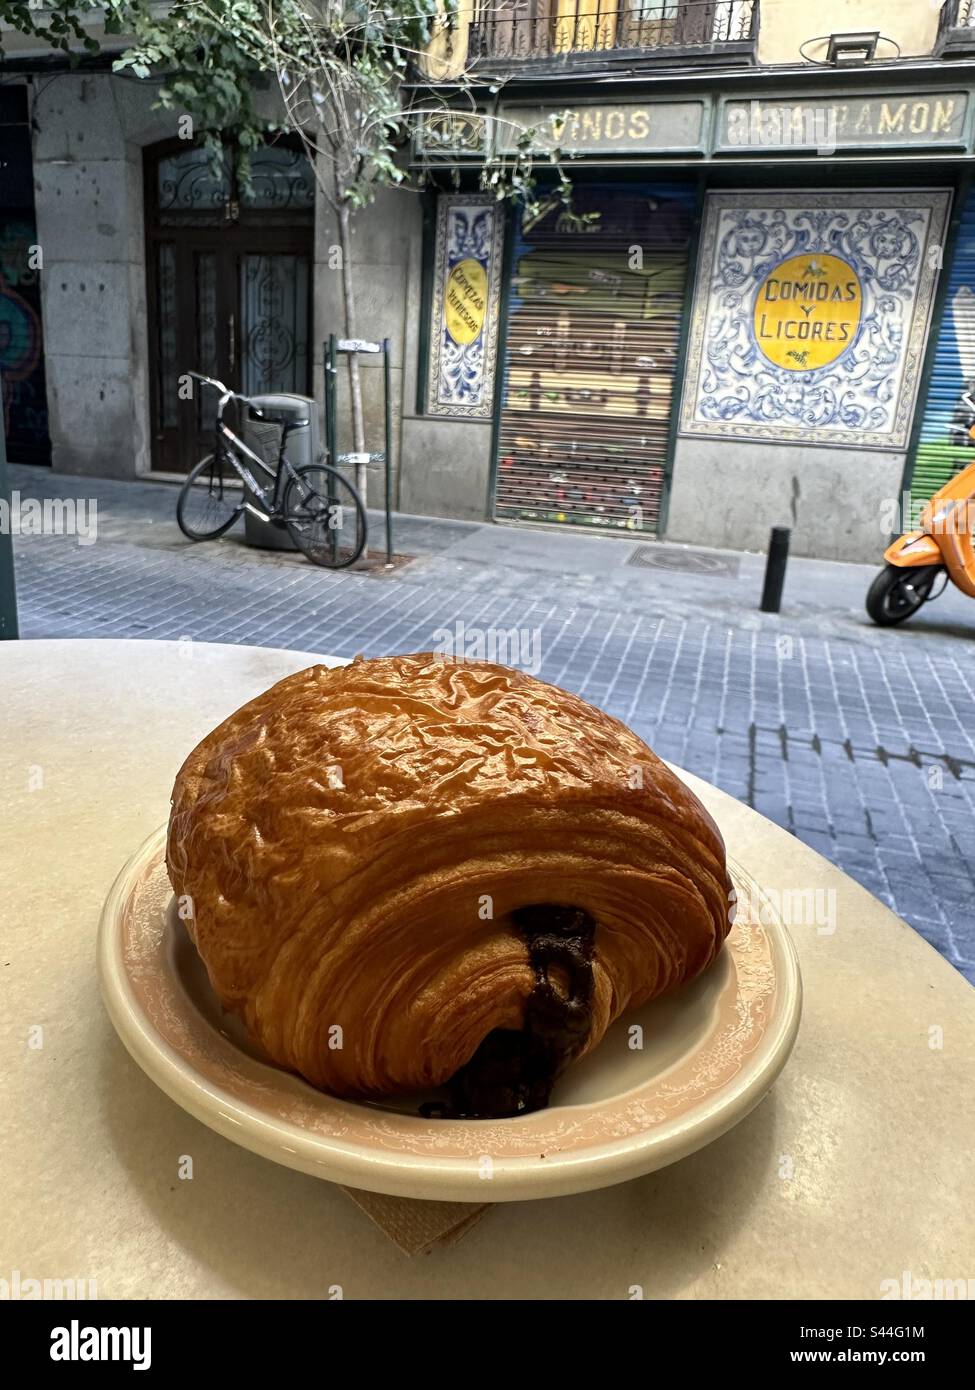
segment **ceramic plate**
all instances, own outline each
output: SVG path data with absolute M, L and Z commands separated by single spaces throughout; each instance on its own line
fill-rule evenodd
M 422 1199 L 483 1202 L 533 1199 L 569 1194 L 618 1183 L 670 1164 L 714 1140 L 743 1118 L 767 1092 L 792 1051 L 800 1017 L 801 987 L 795 948 L 780 921 L 741 916 L 715 964 L 688 987 L 617 1020 L 595 1051 L 567 1071 L 544 1112 L 500 1121 L 445 1121 L 420 1118 L 416 1099 L 392 1107 L 344 1101 L 324 1094 L 269 1061 L 212 994 L 203 966 L 179 921 L 164 862 L 165 831 L 160 828 L 125 865 L 106 901 L 99 930 L 98 962 L 103 995 L 114 1026 L 136 1062 L 174 1102 L 225 1137 L 265 1157 L 324 1179 L 367 1190 Z M 747 873 L 731 863 L 741 903 L 755 904 L 758 891 Z

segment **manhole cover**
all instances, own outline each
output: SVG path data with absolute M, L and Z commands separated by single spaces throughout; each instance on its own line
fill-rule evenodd
M 674 548 L 652 545 L 644 545 L 637 548 L 627 561 L 628 565 L 707 575 L 738 577 L 740 566 L 739 557 L 723 555 L 710 551 Z

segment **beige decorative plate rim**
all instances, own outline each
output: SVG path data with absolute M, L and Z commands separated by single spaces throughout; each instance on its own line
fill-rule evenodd
M 271 1160 L 333 1182 L 392 1195 L 437 1200 L 494 1202 L 558 1196 L 611 1185 L 656 1170 L 703 1147 L 733 1127 L 763 1098 L 787 1060 L 795 1040 L 801 1011 L 801 984 L 795 945 L 746 870 L 729 860 L 741 904 L 762 903 L 761 918 L 740 912 L 725 948 L 693 1000 L 702 1037 L 690 1041 L 656 1073 L 635 1081 L 614 1066 L 605 1040 L 591 1055 L 601 1068 L 603 1091 L 526 1116 L 504 1121 L 442 1121 L 345 1101 L 322 1093 L 244 1048 L 202 1014 L 181 983 L 166 934 L 172 932 L 172 893 L 164 865 L 165 826 L 152 834 L 122 869 L 106 900 L 99 927 L 97 957 L 103 998 L 116 1031 L 139 1066 L 177 1104 L 221 1135 Z

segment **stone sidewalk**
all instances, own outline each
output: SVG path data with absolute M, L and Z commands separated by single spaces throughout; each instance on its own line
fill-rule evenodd
M 903 629 L 878 630 L 863 613 L 863 598 L 874 568 L 792 560 L 781 616 L 758 613 L 764 557 L 596 536 L 398 517 L 395 549 L 416 558 L 389 573 L 324 572 L 296 556 L 249 549 L 237 535 L 194 547 L 176 528 L 174 486 L 58 477 L 44 470 L 14 467 L 10 485 L 23 496 L 97 499 L 97 543 L 81 546 L 74 536 L 21 536 L 14 541 L 23 637 L 139 637 L 263 644 L 348 656 L 428 649 L 459 622 L 467 633 L 517 629 L 536 635 L 541 677 L 577 692 L 631 725 L 658 753 L 727 790 L 822 852 L 905 918 L 975 983 L 975 671 L 975 605 L 952 589 Z

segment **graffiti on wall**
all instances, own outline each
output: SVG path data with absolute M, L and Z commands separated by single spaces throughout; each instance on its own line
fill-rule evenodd
M 915 526 L 919 509 L 928 498 L 973 460 L 973 437 L 970 432 L 975 423 L 975 251 L 975 200 L 971 196 L 962 210 L 938 338 L 911 479 L 911 504 L 914 514 L 906 519 L 905 525 Z
M 31 266 L 31 253 L 37 239 L 33 221 L 22 216 L 6 215 L 0 223 L 0 372 L 3 384 L 3 402 L 8 456 L 26 461 L 46 461 L 49 456 L 47 409 L 41 333 L 39 271 Z
M 461 195 L 449 195 L 438 200 L 431 337 L 431 354 L 427 407 L 428 413 L 461 417 L 490 418 L 493 406 L 503 223 L 497 200 L 474 199 Z
M 683 433 L 900 449 L 908 439 L 950 199 L 948 192 L 887 191 L 874 193 L 710 194 L 698 266 L 681 421 Z

